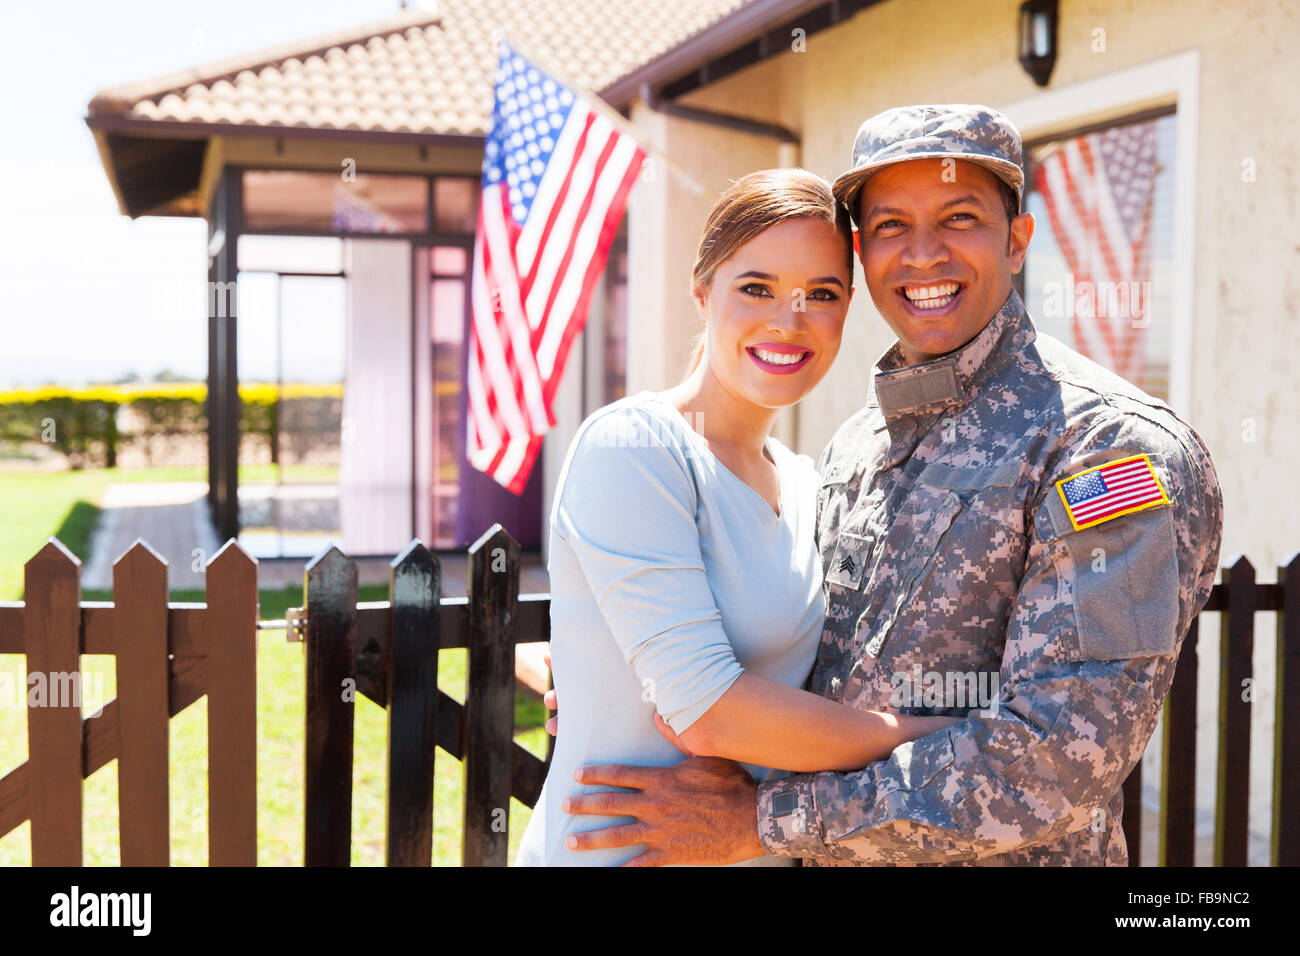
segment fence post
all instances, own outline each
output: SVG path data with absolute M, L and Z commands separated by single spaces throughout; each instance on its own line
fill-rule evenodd
M 440 609 L 440 561 L 418 539 L 414 539 L 390 564 L 389 585 L 391 621 L 383 668 L 388 688 L 388 759 L 386 817 L 386 855 L 388 866 L 431 866 L 434 765 L 437 730 L 437 686 Z
M 1188 867 L 1194 865 L 1195 829 L 1197 699 L 1199 616 L 1194 617 L 1183 643 L 1165 706 L 1162 750 L 1161 823 L 1158 865 Z
M 304 865 L 309 866 L 350 866 L 350 840 L 354 726 L 356 605 L 358 575 L 356 564 L 332 545 L 305 566 L 305 581 L 307 617 L 306 652 L 306 736 Z
M 1243 555 L 1226 572 L 1227 595 L 1221 620 L 1218 752 L 1216 787 L 1215 866 L 1243 866 L 1247 865 L 1251 714 L 1252 700 L 1244 699 L 1246 682 L 1251 676 L 1254 617 L 1256 606 L 1255 569 Z
M 519 578 L 519 545 L 499 524 L 495 524 L 470 548 L 468 662 L 466 713 L 465 792 L 463 838 L 463 865 L 468 866 L 505 866 L 508 861 L 508 820 L 513 770 L 514 644 L 513 629 L 517 614 Z
M 122 866 L 169 866 L 169 726 L 168 587 L 166 562 L 139 537 L 113 565 L 113 625 L 118 711 L 119 824 Z
M 257 563 L 232 537 L 209 561 L 205 573 L 206 599 L 202 630 L 206 660 L 209 765 L 208 809 L 209 866 L 253 866 L 257 865 L 256 806 L 257 782 L 256 747 L 256 632 L 258 616 Z
M 1276 696 L 1274 730 L 1274 779 L 1271 866 L 1300 866 L 1300 826 L 1296 819 L 1300 806 L 1300 554 L 1295 554 L 1287 565 L 1278 569 L 1278 587 L 1281 594 L 1281 607 L 1277 614 L 1276 679 Z
M 1126 843 L 1130 867 L 1141 867 L 1141 783 L 1143 760 L 1140 758 L 1122 784 L 1123 804 L 1121 826 Z M 1108 826 L 1113 826 L 1113 822 L 1108 822 Z
M 82 867 L 82 720 L 79 707 L 57 700 L 62 675 L 80 674 L 80 614 L 79 561 L 53 536 L 24 566 L 24 639 L 28 678 L 35 673 L 43 693 L 34 697 L 35 687 L 28 683 L 28 702 L 40 700 L 40 706 L 28 706 L 28 803 L 31 825 L 32 865 Z

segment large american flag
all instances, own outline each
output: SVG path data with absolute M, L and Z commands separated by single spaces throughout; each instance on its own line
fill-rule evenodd
M 472 277 L 472 316 L 468 373 L 468 460 L 515 494 L 522 493 L 545 432 L 555 424 L 552 405 L 572 342 L 584 326 L 590 300 L 645 154 L 637 141 L 569 85 L 547 73 L 503 41 L 501 46 L 492 123 L 486 139 L 480 205 Z
M 1144 335 L 1150 306 L 1146 292 L 1150 281 L 1150 231 L 1156 171 L 1156 124 L 1154 120 L 1124 125 L 1071 139 L 1036 167 L 1036 186 L 1044 199 L 1052 230 L 1074 280 L 1077 301 L 1072 301 L 1074 344 L 1081 352 L 1136 384 L 1140 382 L 1144 359 Z M 1096 293 L 1103 282 L 1120 293 L 1114 298 Z

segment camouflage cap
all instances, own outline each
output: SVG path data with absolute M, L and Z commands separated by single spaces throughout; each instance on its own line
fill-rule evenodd
M 856 223 L 858 191 L 867 178 L 884 166 L 915 159 L 952 157 L 976 163 L 988 169 L 1013 188 L 1019 201 L 1023 189 L 1022 146 L 1019 131 L 1004 114 L 983 105 L 947 104 L 891 108 L 866 120 L 858 130 L 853 149 L 853 168 L 836 179 L 832 188 L 836 199 L 846 204 Z

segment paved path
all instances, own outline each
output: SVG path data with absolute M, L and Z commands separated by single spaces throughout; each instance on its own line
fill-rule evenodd
M 82 587 L 106 590 L 112 588 L 112 564 L 141 537 L 168 563 L 169 588 L 204 588 L 204 565 L 222 547 L 207 515 L 206 482 L 126 482 L 107 485 L 101 500 L 103 514 L 91 542 L 91 556 L 82 569 Z M 263 589 L 302 585 L 306 558 L 265 558 L 258 561 L 258 585 Z M 466 593 L 468 562 L 464 554 L 441 554 L 444 596 L 462 596 Z M 539 555 L 524 555 L 520 588 L 523 593 L 544 593 L 550 588 L 545 568 Z M 388 580 L 390 557 L 357 558 L 360 585 L 385 584 Z
M 204 565 L 222 547 L 208 516 L 205 482 L 126 482 L 107 485 L 101 500 L 102 516 L 91 542 L 91 556 L 81 569 L 83 589 L 112 590 L 112 564 L 140 537 L 167 562 L 169 589 L 204 589 L 205 583 Z M 257 577 L 260 590 L 303 586 L 305 559 L 259 559 Z M 522 683 L 540 693 L 545 690 L 548 676 L 542 658 L 546 644 L 520 644 L 517 650 L 517 675 Z M 468 560 L 464 554 L 441 554 L 444 596 L 464 596 L 467 591 Z M 524 555 L 520 586 L 522 593 L 546 593 L 549 589 L 548 575 L 539 555 Z M 390 558 L 357 558 L 359 585 L 388 583 Z
M 141 537 L 167 562 L 169 589 L 204 587 L 203 567 L 221 546 L 208 518 L 205 498 L 207 486 L 205 482 L 124 482 L 110 484 L 105 489 L 100 503 L 103 513 L 90 545 L 91 556 L 82 569 L 82 587 L 89 589 L 110 589 L 112 585 L 112 564 Z

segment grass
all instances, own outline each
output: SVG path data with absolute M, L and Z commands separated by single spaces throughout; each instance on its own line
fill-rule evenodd
M 0 601 L 20 600 L 22 593 L 23 566 L 53 534 L 84 563 L 88 559 L 90 536 L 100 513 L 99 502 L 106 485 L 116 482 L 172 481 L 207 481 L 207 466 L 170 466 L 149 468 L 101 469 L 46 473 L 0 471 L 0 561 Z M 284 468 L 283 481 L 295 483 L 337 481 L 337 466 L 289 465 Z M 240 465 L 239 480 L 246 485 L 277 481 L 276 467 L 268 464 Z
M 303 812 L 305 644 L 286 642 L 282 630 L 259 631 L 257 654 L 258 865 L 299 866 L 303 859 Z M 53 533 L 84 561 L 101 491 L 112 480 L 206 480 L 203 467 L 89 471 L 39 475 L 0 474 L 0 500 L 5 506 L 6 521 L 0 523 L 0 601 L 21 598 L 22 565 Z M 174 865 L 207 865 L 207 741 L 206 698 L 201 698 L 170 721 L 170 820 L 171 860 Z M 358 694 L 354 718 L 352 864 L 383 865 L 384 851 L 387 717 L 384 709 Z M 89 776 L 83 786 L 83 844 L 85 865 L 119 866 L 116 760 Z M 440 749 L 435 753 L 434 866 L 459 865 L 464 782 L 461 763 Z M 0 778 L 27 759 L 24 657 L 0 654 Z M 83 714 L 88 715 L 116 694 L 113 656 L 83 655 Z M 540 757 L 545 755 L 545 709 L 530 693 L 516 695 L 516 741 Z M 467 682 L 466 652 L 446 650 L 439 654 L 438 686 L 463 703 Z M 30 866 L 30 823 L 25 823 L 0 839 L 0 866 Z M 283 619 L 286 608 L 302 603 L 300 587 L 259 591 L 262 620 Z M 514 855 L 531 810 L 512 798 L 509 814 L 510 858 Z M 386 585 L 360 588 L 360 601 L 387 600 Z M 172 591 L 172 602 L 205 600 L 202 591 Z M 86 590 L 82 600 L 111 600 L 110 593 Z M 257 466 L 240 480 L 257 480 Z
M 99 514 L 98 500 L 104 488 L 113 479 L 107 471 L 79 471 L 50 474 L 0 474 L 0 505 L 3 509 L 3 518 L 0 522 L 0 600 L 18 600 L 22 595 L 23 566 L 42 546 L 50 535 L 55 535 L 84 562 L 87 558 L 90 533 Z

